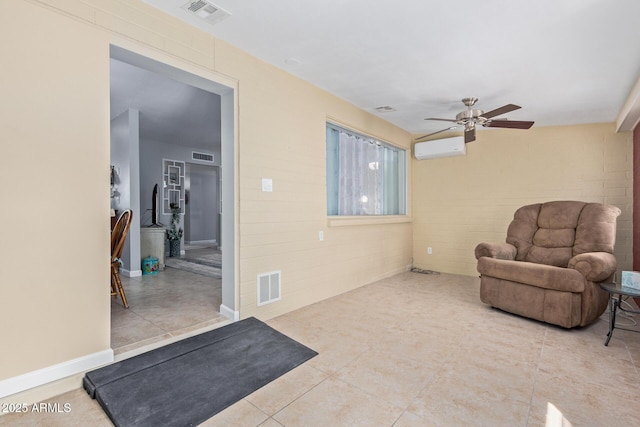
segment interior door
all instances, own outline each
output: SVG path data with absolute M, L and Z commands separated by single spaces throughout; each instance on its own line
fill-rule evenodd
M 195 164 L 189 164 L 189 190 L 187 216 L 188 216 L 188 230 L 185 230 L 187 240 L 191 243 L 219 243 L 218 222 L 219 203 L 218 186 L 218 167 Z

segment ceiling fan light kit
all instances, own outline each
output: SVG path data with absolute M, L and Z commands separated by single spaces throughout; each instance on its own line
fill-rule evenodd
M 475 137 L 476 126 L 499 128 L 522 129 L 528 129 L 535 123 L 532 121 L 513 121 L 505 119 L 493 119 L 493 118 L 521 108 L 520 106 L 513 104 L 508 104 L 485 113 L 483 110 L 471 108 L 477 103 L 478 98 L 472 97 L 462 98 L 463 104 L 468 108 L 457 114 L 455 119 L 427 118 L 424 120 L 446 121 L 456 123 L 457 126 L 451 126 L 445 129 L 422 136 L 415 140 L 419 140 L 443 132 L 454 129 L 460 126 L 464 126 L 464 140 L 466 144 L 473 141 L 477 138 Z

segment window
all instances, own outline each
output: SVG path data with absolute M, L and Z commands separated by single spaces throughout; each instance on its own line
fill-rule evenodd
M 406 211 L 406 151 L 367 136 L 327 123 L 326 131 L 327 169 L 327 215 L 355 216 L 366 215 L 404 215 Z

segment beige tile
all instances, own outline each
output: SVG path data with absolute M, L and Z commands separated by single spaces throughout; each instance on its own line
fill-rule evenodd
M 215 318 L 219 317 L 219 312 L 211 307 L 203 308 L 187 303 L 180 304 L 183 309 L 177 310 L 172 307 L 155 306 L 136 310 L 143 318 L 165 331 L 174 331 L 202 323 Z
M 636 340 L 640 339 L 640 334 L 636 334 L 628 340 L 627 338 L 626 344 L 629 355 L 633 363 L 636 368 L 636 378 L 640 383 L 640 343 L 636 342 Z
M 200 329 L 209 328 L 220 323 L 229 322 L 229 319 L 221 315 L 217 315 L 211 319 L 198 323 L 192 324 L 194 325 L 189 325 L 180 329 L 176 329 L 171 331 L 171 335 L 176 336 L 180 336 L 185 334 L 189 334 Z
M 287 427 L 301 426 L 308 427 L 325 427 L 329 425 L 352 426 L 391 426 L 400 415 L 402 410 L 359 389 L 349 384 L 334 378 L 329 378 L 273 416 L 276 421 Z
M 575 352 L 574 357 L 555 355 L 545 355 L 540 364 L 539 371 L 540 377 L 572 377 L 581 378 L 585 385 L 590 385 L 604 387 L 609 387 L 613 389 L 623 389 L 637 387 L 638 383 L 638 378 L 635 374 L 634 363 L 630 358 L 611 361 L 604 358 L 599 359 L 593 356 L 589 357 L 588 354 L 582 354 Z M 549 360 L 550 357 L 558 356 L 555 360 Z M 568 364 L 573 364 L 573 366 L 568 366 Z
M 622 331 L 622 338 L 629 349 L 640 350 L 640 316 L 639 314 L 636 319 L 639 324 L 637 328 L 639 332 Z M 616 336 L 616 334 L 621 331 L 614 331 L 614 339 Z
M 573 424 L 561 410 L 551 403 L 547 403 L 547 405 L 539 406 L 532 406 L 530 409 L 527 425 L 533 427 L 570 427 L 577 426 L 577 424 Z
M 336 340 L 331 344 L 327 342 L 322 343 L 318 342 L 309 342 L 309 347 L 320 353 L 306 363 L 319 370 L 328 374 L 334 374 L 347 365 L 358 358 L 362 354 L 370 348 L 361 344 L 351 345 L 348 340 Z
M 127 319 L 121 319 L 118 323 L 122 324 L 118 327 L 112 327 L 111 334 L 111 347 L 114 349 L 120 349 L 129 345 L 152 339 L 158 339 L 167 334 L 167 330 L 163 329 L 146 319 L 131 312 L 124 315 Z
M 311 324 L 304 318 L 310 314 L 306 311 L 301 314 L 297 311 L 275 320 L 269 321 L 269 325 L 314 350 L 320 353 L 306 363 L 326 373 L 333 374 L 369 349 L 370 334 L 365 336 L 357 329 L 350 326 L 352 322 L 348 321 L 341 327 L 328 321 L 331 316 L 331 310 L 324 310 L 322 316 L 315 317 L 315 326 Z
M 479 394 L 488 394 L 496 399 L 506 399 L 512 401 L 518 401 L 528 404 L 533 393 L 537 372 L 536 365 L 515 359 L 495 358 L 489 352 L 482 355 L 478 352 L 475 357 L 468 357 L 473 353 L 466 353 L 451 361 L 444 372 L 450 374 L 444 383 L 446 387 L 450 388 L 454 387 L 456 382 L 466 391 L 471 390 Z
M 400 417 L 393 425 L 393 427 L 432 427 L 437 425 L 409 412 L 404 412 Z
M 619 331 L 614 331 L 614 337 L 610 342 L 608 347 L 604 345 L 605 340 L 608 329 L 608 322 L 601 319 L 589 325 L 581 328 L 568 329 L 552 326 L 548 328 L 545 341 L 545 345 L 551 348 L 557 347 L 562 348 L 566 345 L 567 339 L 571 341 L 573 345 L 579 345 L 584 348 L 589 348 L 603 350 L 616 347 L 624 347 L 623 342 L 615 337 Z M 608 353 L 612 353 L 610 350 Z
M 271 418 L 270 418 L 258 426 L 263 427 L 284 427 L 284 426 L 273 419 Z
M 473 277 L 403 273 L 269 320 L 269 325 L 317 351 L 319 355 L 208 420 L 205 425 L 286 427 L 323 425 L 428 426 L 545 426 L 550 403 L 573 426 L 637 425 L 640 390 L 640 334 L 616 330 L 609 346 L 603 345 L 608 326 L 606 318 L 586 327 L 567 330 L 492 309 L 479 301 L 479 279 Z M 127 331 L 127 323 L 149 333 L 140 337 L 144 341 L 174 337 L 177 333 L 195 331 L 217 321 L 215 316 L 203 321 L 197 316 L 170 314 L 173 309 L 204 313 L 217 302 L 219 288 L 202 290 L 211 284 L 205 276 L 168 270 L 166 275 L 128 279 L 127 290 L 134 305 L 128 310 L 112 305 L 114 332 L 130 340 L 136 331 Z M 110 425 L 100 408 L 80 390 L 63 399 L 72 399 L 73 411 L 68 414 L 25 414 L 0 417 L 0 425 Z M 150 326 L 176 328 L 161 335 Z M 143 307 L 143 302 L 152 302 L 156 308 Z M 134 349 L 138 342 L 124 347 Z
M 303 364 L 244 398 L 265 413 L 269 415 L 273 415 L 327 378 L 327 374 L 306 364 Z
M 424 326 L 417 330 L 398 329 L 398 328 L 386 330 L 384 334 L 377 335 L 377 340 L 370 346 L 374 350 L 390 352 L 400 356 L 420 362 L 422 366 L 429 367 L 435 369 L 459 350 L 459 347 L 467 332 L 463 329 L 454 333 L 431 326 L 425 327 Z
M 638 379 L 631 353 L 627 351 L 626 347 L 622 341 L 615 342 L 611 341 L 609 346 L 605 346 L 596 339 L 596 334 L 592 334 L 590 340 L 582 333 L 564 334 L 563 340 L 551 339 L 547 340 L 539 365 L 540 374 L 542 378 L 555 378 L 570 377 L 582 379 L 585 385 L 592 385 L 610 387 L 614 389 L 637 386 Z M 558 332 L 550 331 L 549 335 L 553 336 Z M 593 332 L 598 331 L 594 327 Z
M 507 368 L 513 366 L 517 369 L 533 370 L 539 362 L 543 348 L 544 330 L 540 335 L 524 329 L 519 333 L 511 333 L 497 325 L 492 328 L 477 328 L 471 331 L 464 339 L 453 358 L 452 363 L 460 363 L 467 367 L 477 364 L 484 366 L 492 365 L 497 366 L 503 365 Z M 499 352 L 486 351 L 493 348 L 500 348 Z
M 462 371 L 452 368 L 439 372 L 408 408 L 409 412 L 437 426 L 464 425 L 511 426 L 526 425 L 529 403 L 519 395 L 521 385 L 515 386 L 510 385 L 510 379 L 506 376 L 492 378 L 493 371 L 483 370 L 472 375 L 475 367 L 469 366 L 467 370 Z
M 115 355 L 121 355 L 130 351 L 138 349 L 143 347 L 162 342 L 166 340 L 170 340 L 173 336 L 169 333 L 165 333 L 161 335 L 152 336 L 147 338 L 139 338 L 135 339 L 132 343 L 126 345 L 122 345 L 117 348 L 113 343 L 112 346 Z
M 436 371 L 433 365 L 421 362 L 392 351 L 377 351 L 371 350 L 366 352 L 337 373 L 336 378 L 340 379 L 402 409 L 406 408 L 409 404 L 423 388 Z
M 111 315 L 112 332 L 111 337 L 111 345 L 117 355 L 125 352 L 223 322 L 229 320 L 219 314 L 221 299 L 221 280 L 172 268 L 168 268 L 159 274 L 131 278 L 122 277 L 130 308 L 124 309 L 118 300 L 112 298 Z M 212 253 L 213 249 L 200 249 L 195 251 L 195 256 L 202 256 Z
M 559 370 L 548 372 L 542 371 L 538 377 L 532 402 L 533 407 L 538 411 L 549 403 L 553 404 L 573 425 L 634 425 L 637 421 L 638 411 L 640 407 L 638 400 L 640 393 L 640 386 L 622 384 L 615 386 L 593 384 L 588 373 L 577 374 Z
M 269 417 L 246 400 L 242 399 L 199 425 L 203 427 L 233 427 L 251 427 L 261 425 Z

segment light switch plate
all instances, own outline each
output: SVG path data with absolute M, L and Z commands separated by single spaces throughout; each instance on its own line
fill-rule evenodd
M 273 184 L 272 179 L 268 178 L 262 178 L 262 191 L 265 192 L 272 192 L 273 190 Z

